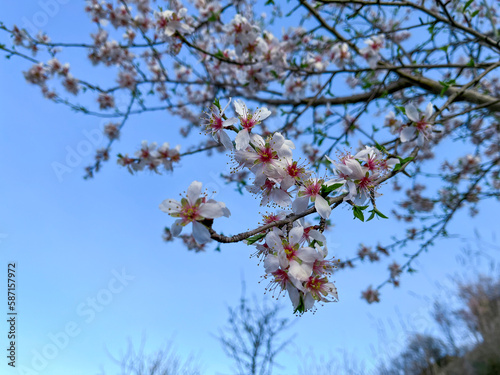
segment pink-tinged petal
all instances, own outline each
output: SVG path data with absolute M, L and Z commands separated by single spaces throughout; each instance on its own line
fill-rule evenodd
M 428 120 L 432 117 L 434 111 L 432 103 L 428 103 L 427 107 L 426 108 L 425 115 L 425 119 Z
M 253 117 L 256 121 L 262 121 L 269 117 L 272 113 L 272 112 L 265 107 L 262 107 L 256 111 Z
M 165 199 L 159 206 L 160 210 L 164 212 L 169 214 L 176 213 L 180 212 L 181 208 L 181 204 L 177 201 L 172 199 Z
M 273 231 L 267 234 L 265 238 L 265 241 L 268 246 L 272 251 L 277 252 L 283 251 L 282 241 L 281 240 L 279 236 Z
M 202 224 L 196 221 L 193 221 L 193 228 L 192 232 L 193 236 L 197 243 L 202 244 L 206 243 L 207 242 L 211 239 L 209 229 Z
M 244 129 L 239 132 L 238 133 L 235 139 L 236 149 L 238 150 L 242 150 L 246 149 L 249 145 L 250 139 L 248 131 Z
M 361 166 L 357 160 L 353 159 L 350 159 L 346 161 L 346 162 L 348 166 L 352 171 L 349 175 L 352 179 L 358 180 L 363 178 L 365 177 L 368 170 L 367 168 Z
M 366 157 L 371 151 L 372 153 L 372 148 L 367 146 L 366 148 L 360 151 L 355 155 L 352 157 L 355 159 L 362 159 Z
M 182 230 L 183 226 L 181 225 L 182 223 L 182 219 L 177 219 L 171 227 L 170 229 L 173 236 L 175 237 L 179 236 Z
M 300 249 L 297 251 L 297 257 L 302 260 L 303 264 L 306 263 L 313 264 L 315 260 L 323 260 L 320 258 L 322 258 L 320 254 L 314 249 L 309 247 L 305 247 Z
M 289 242 L 292 246 L 298 243 L 302 238 L 304 232 L 304 228 L 302 226 L 299 226 L 292 228 L 289 233 Z
M 411 121 L 416 122 L 420 121 L 420 117 L 418 111 L 414 105 L 410 104 L 409 104 L 405 106 L 405 111 L 407 116 Z
M 302 263 L 302 265 L 295 261 L 290 261 L 290 263 L 289 274 L 301 281 L 305 281 L 308 280 L 311 275 L 312 269 L 312 265 L 310 265 L 306 263 Z
M 283 269 L 287 269 L 288 268 L 290 263 L 289 262 L 285 252 L 284 251 L 280 251 L 278 254 L 279 263 L 281 268 Z
M 328 219 L 331 213 L 331 208 L 328 203 L 322 196 L 318 195 L 317 194 L 315 202 L 315 206 L 316 210 L 320 216 L 324 219 Z
M 320 232 L 316 230 L 313 229 L 309 231 L 308 235 L 315 240 L 324 244 L 326 243 L 326 237 Z
M 195 204 L 201 193 L 202 183 L 198 181 L 193 181 L 188 188 L 187 193 L 187 199 L 190 204 L 193 205 Z
M 223 127 L 227 127 L 236 124 L 238 121 L 238 119 L 234 117 L 230 118 L 229 118 L 223 121 L 222 125 Z
M 400 138 L 402 142 L 406 142 L 410 141 L 413 137 L 415 133 L 416 129 L 414 126 L 408 126 L 403 129 L 400 134 Z
M 279 267 L 279 260 L 277 256 L 270 254 L 268 255 L 267 255 L 264 261 L 264 266 L 266 274 L 267 273 L 271 273 L 276 271 Z
M 271 192 L 270 196 L 275 203 L 282 207 L 286 207 L 292 204 L 292 201 L 288 193 L 280 189 L 275 189 Z
M 223 211 L 221 206 L 217 203 L 207 203 L 200 205 L 198 213 L 203 217 L 212 219 L 217 218 L 223 216 Z
M 352 169 L 347 166 L 343 164 L 336 164 L 335 166 L 337 170 L 341 172 L 343 174 L 348 176 L 353 173 Z
M 246 105 L 243 103 L 241 99 L 239 99 L 234 102 L 235 112 L 241 117 L 246 119 L 248 113 Z
M 307 208 L 309 201 L 309 197 L 297 197 L 292 204 L 292 209 L 295 214 L 301 213 L 305 211 Z
M 352 200 L 352 199 L 357 193 L 357 189 L 355 183 L 352 181 L 347 181 L 348 190 L 348 195 L 343 198 L 343 201 Z
M 227 134 L 226 132 L 222 131 L 219 132 L 220 140 L 220 141 L 224 146 L 227 150 L 233 150 L 234 148 L 233 144 L 230 138 Z
M 250 137 L 250 139 L 253 145 L 259 148 L 261 148 L 265 147 L 265 142 L 263 138 L 260 135 L 256 134 L 251 134 Z

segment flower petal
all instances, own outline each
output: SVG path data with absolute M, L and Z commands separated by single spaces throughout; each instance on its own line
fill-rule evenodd
M 297 252 L 297 257 L 303 261 L 304 263 L 308 263 L 310 264 L 314 263 L 315 260 L 323 260 L 320 258 L 322 258 L 320 254 L 314 249 L 310 247 L 306 247 L 299 249 Z
M 219 132 L 220 140 L 220 141 L 224 146 L 227 150 L 233 150 L 234 148 L 233 144 L 230 138 L 227 134 L 226 132 L 222 131 Z
M 259 148 L 261 148 L 265 147 L 265 142 L 263 138 L 260 135 L 256 134 L 252 134 L 250 137 L 251 141 L 253 145 Z
M 328 219 L 331 213 L 331 208 L 328 203 L 322 196 L 318 195 L 316 197 L 315 203 L 315 207 L 319 215 L 324 219 Z
M 268 255 L 267 255 L 264 261 L 264 266 L 266 274 L 267 273 L 271 273 L 276 271 L 279 267 L 279 260 L 277 256 L 270 254 Z
M 239 132 L 238 133 L 235 139 L 236 147 L 237 150 L 242 150 L 246 149 L 249 145 L 250 139 L 248 131 L 244 129 Z
M 265 107 L 262 107 L 256 111 L 253 117 L 256 121 L 262 121 L 264 120 L 270 116 L 272 112 Z
M 308 280 L 311 275 L 312 269 L 312 265 L 305 263 L 300 264 L 296 261 L 290 261 L 290 263 L 289 274 L 301 281 L 305 281 Z
M 410 141 L 413 137 L 415 133 L 416 129 L 414 126 L 410 126 L 403 128 L 403 129 L 400 134 L 400 138 L 402 142 L 406 142 Z
M 211 237 L 208 228 L 206 227 L 202 224 L 196 221 L 193 221 L 193 229 L 192 233 L 197 243 L 202 244 L 203 244 L 209 241 Z
M 159 206 L 160 210 L 164 212 L 169 214 L 176 213 L 180 212 L 181 208 L 181 204 L 177 201 L 173 199 L 165 199 Z
M 433 106 L 431 102 L 429 102 L 426 108 L 425 115 L 425 119 L 428 120 L 431 118 L 434 111 Z
M 418 111 L 414 105 L 413 104 L 409 104 L 405 106 L 405 111 L 407 116 L 411 121 L 416 122 L 420 121 L 420 117 Z
M 223 121 L 222 125 L 223 127 L 227 127 L 236 124 L 238 121 L 238 119 L 234 117 L 230 118 L 229 118 Z
M 171 232 L 174 237 L 177 237 L 181 233 L 183 226 L 181 225 L 182 221 L 182 219 L 177 219 L 171 227 Z
M 198 181 L 193 181 L 188 188 L 187 193 L 187 199 L 190 204 L 193 205 L 195 204 L 201 193 L 202 183 Z
M 212 219 L 217 218 L 223 216 L 224 213 L 222 207 L 217 203 L 207 203 L 200 205 L 198 213 L 203 217 Z
M 309 201 L 309 197 L 305 196 L 307 197 L 297 197 L 292 204 L 292 209 L 295 214 L 301 213 L 305 211 L 307 208 Z
M 290 283 L 287 283 L 287 287 L 286 288 L 288 292 L 289 297 L 293 305 L 293 306 L 295 310 L 298 306 L 300 302 L 300 295 L 299 290 Z
M 246 106 L 241 99 L 239 99 L 234 102 L 235 112 L 241 117 L 246 119 L 247 117 L 248 111 Z
M 302 238 L 304 232 L 304 228 L 301 226 L 297 226 L 293 228 L 292 228 L 289 233 L 289 242 L 292 246 L 298 243 Z

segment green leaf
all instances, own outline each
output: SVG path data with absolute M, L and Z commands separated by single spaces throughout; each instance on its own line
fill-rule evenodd
M 275 2 L 272 0 L 267 0 L 265 4 L 266 5 L 275 5 Z
M 378 216 L 385 219 L 388 219 L 388 217 L 386 216 L 378 210 L 379 209 L 374 208 L 373 212 L 377 214 L 377 216 Z
M 363 222 L 364 222 L 364 217 L 363 210 L 364 210 L 369 207 L 367 206 L 353 206 L 353 209 L 354 219 L 357 218 Z
M 305 307 L 304 302 L 302 296 L 300 296 L 300 300 L 297 307 L 296 308 L 293 313 L 295 314 L 298 313 L 304 313 L 305 311 Z
M 256 235 L 248 238 L 247 241 L 247 245 L 251 245 L 263 238 L 267 234 L 263 233 L 260 233 Z
M 464 6 L 462 12 L 463 13 L 465 13 L 466 9 L 471 5 L 474 0 L 468 0 Z
M 214 57 L 222 59 L 226 59 L 222 51 L 220 50 L 218 50 L 214 55 Z
M 380 145 L 380 144 L 376 142 L 375 145 L 376 148 L 381 151 L 385 153 L 387 152 L 386 148 L 382 145 Z
M 343 186 L 345 184 L 339 183 L 335 183 L 337 184 L 329 185 L 331 186 L 322 185 L 321 190 L 321 195 L 326 194 L 328 194 L 333 191 Z

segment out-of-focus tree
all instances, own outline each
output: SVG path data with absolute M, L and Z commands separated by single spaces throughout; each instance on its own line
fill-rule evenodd
M 134 346 L 132 342 L 129 342 L 126 351 L 116 356 L 110 356 L 115 365 L 120 368 L 118 375 L 201 375 L 197 362 L 192 358 L 188 358 L 184 360 L 175 351 L 171 343 L 164 348 L 156 351 L 152 354 L 146 354 L 144 348 L 144 339 L 139 347 Z
M 481 276 L 476 282 L 458 284 L 457 293 L 461 306 L 455 309 L 449 308 L 437 302 L 432 314 L 443 335 L 447 340 L 446 344 L 438 338 L 428 335 L 414 334 L 403 351 L 394 358 L 390 364 L 385 366 L 380 371 L 378 375 L 495 375 L 500 373 L 500 280 L 489 277 Z M 462 328 L 468 329 L 468 335 L 463 335 Z M 471 343 L 470 338 L 476 338 Z
M 289 319 L 280 317 L 280 309 L 276 306 L 271 307 L 265 302 L 258 303 L 255 299 L 251 304 L 243 295 L 238 306 L 228 308 L 229 315 L 226 327 L 220 330 L 218 338 L 225 352 L 234 364 L 238 375 L 272 375 L 274 367 L 278 365 L 276 358 L 285 348 L 291 344 L 291 338 L 283 339 L 283 332 L 292 325 Z

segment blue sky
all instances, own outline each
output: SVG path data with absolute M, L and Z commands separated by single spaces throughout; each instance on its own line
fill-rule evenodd
M 260 219 L 258 203 L 250 196 L 242 197 L 215 177 L 226 167 L 227 157 L 221 154 L 207 160 L 199 155 L 184 159 L 175 173 L 160 176 L 144 173 L 132 176 L 111 160 L 93 180 L 83 181 L 83 168 L 90 163 L 92 155 L 85 152 L 86 135 L 102 128 L 101 120 L 77 114 L 42 98 L 38 88 L 25 83 L 22 73 L 30 65 L 18 59 L 7 60 L 0 58 L 1 91 L 0 166 L 3 181 L 0 185 L 0 272 L 6 272 L 7 262 L 17 262 L 18 334 L 18 366 L 24 366 L 25 371 L 7 369 L 5 359 L 0 360 L 1 374 L 87 375 L 99 372 L 101 367 L 110 375 L 117 372 L 105 350 L 116 353 L 126 348 L 128 338 L 139 345 L 142 335 L 147 336 L 146 349 L 154 351 L 171 340 L 180 355 L 197 355 L 206 374 L 230 373 L 230 364 L 214 336 L 227 319 L 227 308 L 239 302 L 242 277 L 246 282 L 248 295 L 263 295 L 265 283 L 258 284 L 263 271 L 249 255 L 252 249 L 240 244 L 222 246 L 222 253 L 193 254 L 176 242 L 164 243 L 161 238 L 163 227 L 174 221 L 157 208 L 163 199 L 176 197 L 195 179 L 215 188 L 232 213 L 231 219 L 218 219 L 215 227 L 232 234 L 244 230 Z M 400 348 L 406 332 L 417 329 L 431 331 L 434 327 L 427 313 L 431 296 L 446 296 L 449 276 L 458 274 L 468 277 L 478 270 L 488 271 L 485 262 L 473 269 L 460 266 L 455 259 L 464 245 L 458 239 L 439 242 L 418 260 L 418 274 L 403 276 L 401 289 L 384 288 L 382 304 L 369 306 L 360 299 L 360 291 L 373 282 L 375 286 L 386 277 L 387 262 L 366 265 L 353 271 L 337 272 L 335 278 L 341 302 L 320 307 L 315 315 L 307 314 L 295 320 L 295 325 L 284 337 L 297 334 L 280 359 L 288 365 L 280 373 L 295 373 L 303 354 L 313 352 L 317 357 L 351 353 L 372 367 L 377 356 L 393 353 Z M 374 244 L 404 230 L 396 220 L 361 222 L 352 220 L 352 212 L 339 208 L 332 217 L 335 226 L 328 235 L 332 255 L 342 257 L 354 253 L 359 242 Z M 112 154 L 135 151 L 143 139 L 174 144 L 182 142 L 176 130 L 180 120 L 157 113 L 138 117 L 132 117 Z M 49 17 L 44 29 L 55 39 L 68 41 L 78 37 L 90 25 L 82 11 L 82 1 L 68 1 Z M 493 219 L 497 206 L 483 203 L 480 215 L 471 219 L 466 212 L 459 213 L 449 230 L 472 240 L 476 228 L 488 240 L 498 228 Z M 23 17 L 33 20 L 37 12 L 47 12 L 37 1 L 3 5 L 2 19 L 7 25 L 23 23 Z M 54 163 L 63 163 L 74 150 L 82 157 L 60 179 L 54 171 Z M 390 212 L 394 198 L 387 194 L 379 199 L 378 208 L 385 213 Z M 74 65 L 75 76 L 88 73 L 99 78 L 100 71 L 88 70 L 88 64 Z M 289 300 L 280 299 L 284 315 L 292 315 Z M 62 347 L 54 352 L 52 342 L 56 336 Z M 6 334 L 0 334 L 0 348 L 6 345 Z M 1 319 L 0 332 L 6 332 L 6 321 Z M 381 341 L 381 329 L 387 333 L 387 341 Z M 105 145 L 102 139 L 93 148 Z M 47 361 L 39 361 L 40 352 Z

